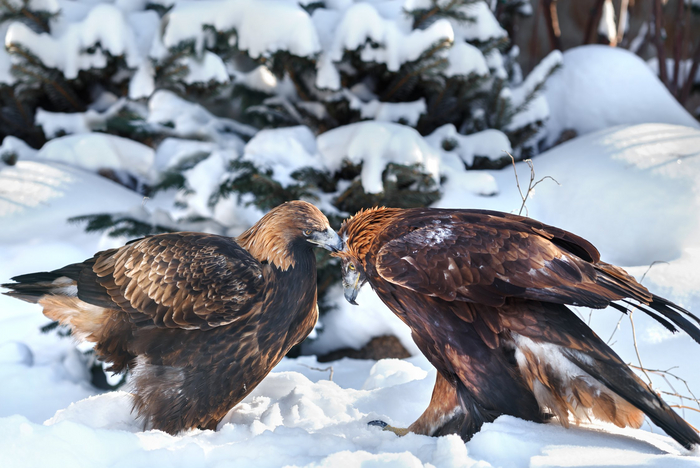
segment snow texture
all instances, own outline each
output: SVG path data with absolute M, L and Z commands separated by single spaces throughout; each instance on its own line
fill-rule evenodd
M 526 106 L 525 103 L 528 97 L 535 93 L 536 87 L 541 83 L 545 81 L 546 76 L 562 63 L 562 54 L 559 50 L 554 50 L 547 55 L 531 72 L 519 87 L 503 88 L 510 93 L 511 105 L 517 109 L 524 107 L 521 111 L 515 114 L 507 127 L 508 130 L 515 130 L 523 127 L 532 122 L 545 122 L 550 116 L 548 101 L 542 93 L 537 93 L 534 98 Z
M 304 126 L 265 130 L 260 131 L 246 144 L 242 160 L 251 162 L 262 168 L 273 170 L 273 178 L 285 186 L 291 185 L 297 182 L 290 175 L 302 167 L 309 167 L 321 171 L 326 170 L 324 162 L 316 150 L 316 141 L 315 137 L 309 128 Z
M 368 193 L 378 193 L 383 191 L 382 173 L 387 164 L 391 162 L 408 165 L 419 164 L 439 183 L 440 155 L 438 151 L 427 144 L 418 132 L 412 128 L 396 124 L 383 122 L 359 122 L 328 131 L 317 138 L 318 149 L 323 156 L 329 169 L 336 171 L 340 169 L 344 159 L 356 164 L 363 163 L 361 179 L 364 190 Z
M 148 106 L 149 113 L 147 119 L 148 124 L 172 125 L 174 136 L 191 139 L 201 139 L 214 142 L 223 147 L 241 150 L 243 146 L 243 141 L 239 135 L 251 136 L 255 134 L 254 129 L 230 119 L 216 117 L 199 104 L 192 103 L 181 98 L 169 91 L 163 90 L 158 90 L 151 96 Z
M 139 176 L 146 180 L 152 180 L 154 176 L 152 169 L 155 153 L 150 147 L 129 139 L 112 135 L 99 133 L 84 133 L 56 138 L 48 142 L 36 153 L 35 158 L 41 160 L 61 162 L 96 171 L 104 168 L 116 170 L 124 170 Z
M 449 77 L 462 75 L 467 76 L 471 74 L 475 74 L 481 76 L 488 76 L 489 70 L 485 57 L 478 48 L 466 42 L 458 41 L 449 49 L 449 63 L 446 70 L 444 71 L 444 75 Z
M 455 35 L 467 41 L 472 41 L 485 42 L 492 39 L 507 37 L 507 33 L 500 25 L 485 1 L 477 1 L 459 8 L 470 18 L 474 18 L 474 21 L 461 22 L 454 20 L 450 20 L 455 31 Z
M 247 52 L 251 57 L 256 58 L 281 50 L 287 51 L 294 55 L 305 57 L 319 52 L 320 46 L 316 32 L 309 16 L 300 6 L 293 2 L 270 0 L 226 0 L 222 1 L 178 1 L 168 15 L 169 19 L 163 37 L 163 42 L 166 47 L 173 47 L 186 40 L 194 40 L 196 49 L 201 53 L 205 45 L 206 34 L 202 26 L 209 25 L 220 31 L 236 30 L 238 48 Z M 264 29 L 259 26 L 265 24 Z
M 485 157 L 492 160 L 497 160 L 512 152 L 510 142 L 507 136 L 499 130 L 490 129 L 468 135 L 460 135 L 452 124 L 446 124 L 436 130 L 425 138 L 428 143 L 435 148 L 443 148 L 445 143 L 448 142 L 456 145 L 452 152 L 458 155 L 461 160 L 469 167 L 473 164 L 475 156 Z M 447 165 L 447 156 L 443 156 L 443 165 Z M 460 165 L 451 168 L 460 172 Z
M 700 128 L 700 124 L 680 105 L 644 62 L 634 54 L 622 49 L 596 45 L 589 45 L 570 49 L 563 54 L 563 66 L 546 83 L 544 94 L 550 109 L 550 117 L 545 125 L 546 145 L 550 146 L 557 141 L 564 130 L 573 129 L 580 135 L 622 124 L 655 123 L 665 123 Z
M 5 37 L 6 47 L 20 46 L 30 50 L 48 67 L 60 69 L 69 80 L 76 78 L 80 70 L 87 70 L 91 68 L 103 68 L 107 62 L 106 52 L 113 56 L 124 56 L 128 67 L 135 67 L 140 64 L 142 56 L 135 38 L 135 33 L 121 10 L 110 4 L 101 4 L 94 6 L 83 21 L 72 24 L 57 37 L 46 33 L 37 33 L 23 23 L 17 22 L 11 24 Z M 93 53 L 86 51 L 99 43 L 100 47 Z

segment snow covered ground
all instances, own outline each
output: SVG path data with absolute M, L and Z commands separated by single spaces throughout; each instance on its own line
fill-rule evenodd
M 131 413 L 127 393 L 121 392 L 102 393 L 90 386 L 82 355 L 69 340 L 37 330 L 47 321 L 36 307 L 0 295 L 0 467 L 86 466 L 151 466 L 223 467 L 234 466 L 393 467 L 662 466 L 667 467 L 700 466 L 700 457 L 689 454 L 656 428 L 645 425 L 643 430 L 622 429 L 597 423 L 567 430 L 556 425 L 540 425 L 505 416 L 486 426 L 466 445 L 456 436 L 437 438 L 411 435 L 401 438 L 365 424 L 378 417 L 398 426 L 407 426 L 423 411 L 430 397 L 435 373 L 421 355 L 405 360 L 362 361 L 346 359 L 331 364 L 334 376 L 312 357 L 284 359 L 254 392 L 230 413 L 216 432 L 195 430 L 174 437 L 157 431 L 143 431 Z M 526 202 L 530 216 L 579 233 L 597 244 L 605 259 L 625 266 L 640 279 L 653 261 L 669 262 L 653 266 L 644 279 L 645 286 L 698 313 L 700 307 L 700 130 L 656 123 L 602 130 L 561 145 L 535 159 L 536 180 L 549 174 L 560 183 L 544 180 Z M 66 218 L 99 210 L 125 211 L 145 203 L 138 195 L 96 175 L 54 162 L 33 160 L 0 167 L 0 283 L 17 274 L 52 269 L 80 260 L 119 241 L 83 233 L 82 226 L 64 224 Z M 685 335 L 672 335 L 641 314 L 633 314 L 639 348 L 645 367 L 669 370 L 687 380 L 689 389 L 672 377 L 652 376 L 657 390 L 700 393 L 700 347 Z M 369 290 L 363 290 L 357 307 L 348 306 L 338 293 L 337 310 L 324 319 L 325 330 L 307 351 L 360 344 L 377 335 L 394 331 L 412 351 L 406 328 L 381 305 Z M 511 167 L 498 171 L 450 173 L 439 206 L 488 208 L 517 212 L 521 204 Z M 578 311 L 605 340 L 628 362 L 637 363 L 629 320 L 614 311 Z M 520 185 L 526 188 L 530 169 L 520 162 L 518 170 Z M 700 413 L 686 409 L 683 414 L 695 427 L 700 426 Z M 668 402 L 694 407 L 694 402 L 668 397 Z

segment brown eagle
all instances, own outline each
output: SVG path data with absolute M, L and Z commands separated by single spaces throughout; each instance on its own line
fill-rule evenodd
M 11 291 L 4 294 L 41 305 L 46 316 L 70 327 L 74 336 L 95 343 L 96 355 L 112 364 L 111 370 L 118 372 L 128 369 L 132 372 L 134 407 L 145 420 L 146 426 L 173 434 L 189 428 L 214 429 L 229 410 L 251 392 L 292 347 L 303 340 L 312 330 L 317 320 L 316 291 L 316 264 L 312 244 L 335 250 L 343 247 L 340 239 L 320 210 L 306 202 L 294 201 L 277 206 L 237 238 L 190 232 L 162 234 L 135 240 L 120 248 L 100 252 L 82 263 L 72 264 L 51 272 L 33 273 L 12 278 L 17 283 L 3 284 Z
M 383 301 L 410 329 L 418 348 L 439 371 L 429 407 L 408 429 L 389 428 L 400 434 L 409 431 L 432 436 L 458 432 L 467 441 L 482 425 L 504 414 L 542 423 L 555 416 L 563 426 L 593 417 L 622 426 L 640 427 L 645 415 L 686 448 L 700 444 L 700 437 L 609 348 L 567 305 L 601 308 L 611 306 L 622 311 L 638 307 L 670 330 L 683 329 L 700 343 L 699 319 L 683 308 L 651 293 L 620 268 L 603 262 L 594 246 L 580 237 L 525 217 L 483 210 L 405 209 L 376 208 L 364 211 L 345 221 L 339 232 L 346 246 L 335 255 L 341 258 L 346 299 L 354 304 L 359 288 L 367 281 Z

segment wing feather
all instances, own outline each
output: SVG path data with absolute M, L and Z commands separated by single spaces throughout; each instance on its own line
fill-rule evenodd
M 589 243 L 567 232 L 515 216 L 493 216 L 487 212 L 467 213 L 452 212 L 447 216 L 442 216 L 432 223 L 423 223 L 418 229 L 408 229 L 400 224 L 378 251 L 376 265 L 377 273 L 386 280 L 417 292 L 450 301 L 464 301 L 481 303 L 492 306 L 501 306 L 508 297 L 543 300 L 600 307 L 615 299 L 614 294 L 596 284 L 597 276 L 596 270 L 586 258 L 596 259 L 597 252 Z M 408 219 L 408 224 L 421 225 L 414 219 Z
M 79 295 L 82 287 L 92 284 L 101 285 L 100 291 L 90 290 L 91 294 L 80 298 L 87 302 L 103 304 L 108 301 L 114 308 L 119 308 L 128 314 L 133 323 L 147 322 L 163 328 L 209 329 L 244 319 L 261 302 L 265 284 L 262 265 L 232 239 L 201 233 L 174 233 L 148 237 L 132 242 L 121 248 L 101 252 L 95 256 L 92 272 L 78 282 Z

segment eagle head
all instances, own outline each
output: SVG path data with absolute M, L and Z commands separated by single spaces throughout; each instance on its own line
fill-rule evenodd
M 331 228 L 325 215 L 311 203 L 297 200 L 284 203 L 272 209 L 252 227 L 237 238 L 238 242 L 260 261 L 268 261 L 284 271 L 294 266 L 295 262 L 293 251 L 302 248 L 318 246 L 322 247 L 333 252 L 343 249 L 343 242 L 336 232 Z
M 341 259 L 342 282 L 344 290 L 344 296 L 347 301 L 354 305 L 358 305 L 355 300 L 362 286 L 366 283 L 367 279 L 362 263 L 345 248 L 343 250 L 332 254 L 332 255 Z

